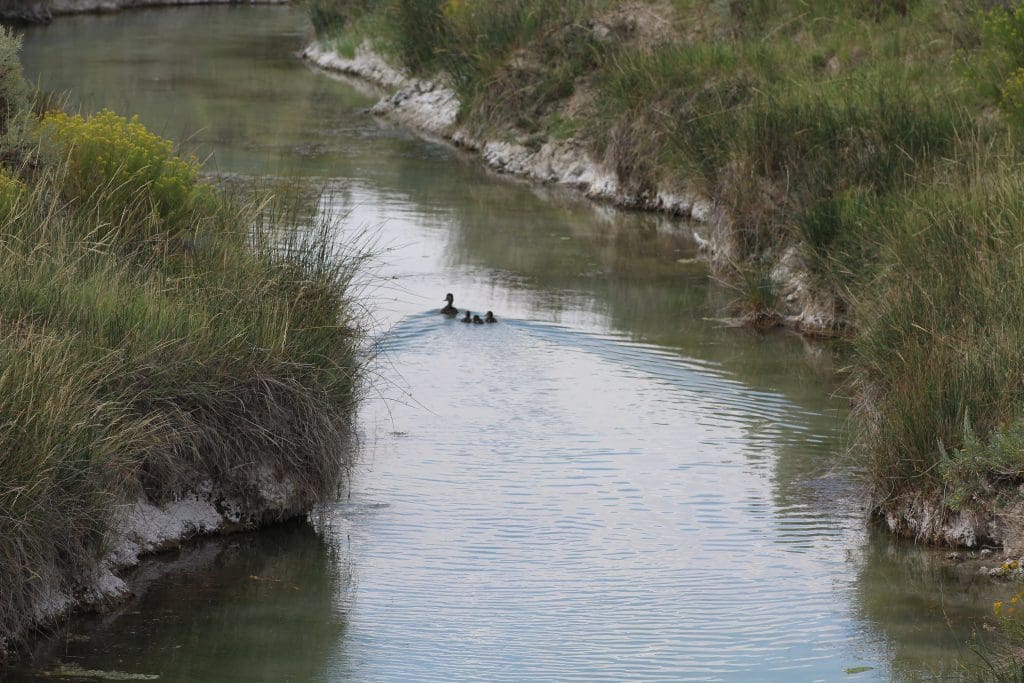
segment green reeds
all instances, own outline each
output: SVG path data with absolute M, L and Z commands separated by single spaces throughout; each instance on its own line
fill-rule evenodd
M 858 390 L 861 443 L 878 497 L 888 503 L 904 495 L 933 494 L 953 507 L 991 508 L 996 502 L 995 488 L 1014 487 L 1024 479 L 1024 443 L 1016 426 L 1024 407 L 1024 288 L 1020 275 L 1024 270 L 1024 186 L 1013 160 L 1005 158 L 958 182 L 923 188 L 887 214 L 877 249 L 884 265 L 857 287 L 854 315 L 858 323 L 853 371 Z

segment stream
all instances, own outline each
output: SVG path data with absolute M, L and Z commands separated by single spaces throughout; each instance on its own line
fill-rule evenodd
M 0 675 L 5 680 L 309 681 L 727 681 L 912 680 L 955 674 L 969 660 L 993 604 L 1012 589 L 957 576 L 935 552 L 892 538 L 867 519 L 844 443 L 847 411 L 834 350 L 787 334 L 761 335 L 712 320 L 734 293 L 710 280 L 684 222 L 598 206 L 566 192 L 497 177 L 467 155 L 367 114 L 380 94 L 367 86 L 316 72 L 296 57 L 310 30 L 301 9 L 282 7 L 195 7 L 64 18 L 26 31 L 23 57 L 29 79 L 90 112 L 107 106 L 195 149 L 212 170 L 227 174 L 293 177 L 322 192 L 309 215 L 338 216 L 338 240 L 371 240 L 380 253 L 362 297 L 381 345 L 372 388 L 360 412 L 361 454 L 346 496 L 309 521 L 197 544 L 189 551 L 144 563 L 132 579 L 142 595 L 107 613 L 76 618 L 39 646 L 33 660 Z M 476 314 L 494 310 L 498 325 L 465 325 L 437 314 L 447 291 Z

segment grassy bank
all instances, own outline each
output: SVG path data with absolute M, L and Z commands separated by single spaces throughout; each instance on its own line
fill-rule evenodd
M 283 205 L 249 190 L 220 188 L 201 180 L 196 160 L 178 155 L 170 143 L 148 132 L 141 124 L 106 112 L 85 118 L 57 112 L 32 113 L 18 62 L 16 38 L 0 33 L 0 377 L 0 647 L 34 623 L 37 608 L 57 594 L 79 596 L 117 538 L 111 529 L 124 505 L 141 499 L 157 505 L 203 489 L 238 506 L 244 523 L 255 524 L 301 510 L 335 493 L 347 466 L 349 419 L 360 392 L 361 325 L 350 293 L 361 256 L 337 257 L 326 230 L 292 230 Z M 277 485 L 287 501 L 274 501 L 265 488 Z
M 307 0 L 320 40 L 349 56 L 364 41 L 416 74 L 445 79 L 461 96 L 460 124 L 476 133 L 532 145 L 559 139 L 578 142 L 636 192 L 694 188 L 728 211 L 729 260 L 717 266 L 745 292 L 738 309 L 753 321 L 772 324 L 785 314 L 784 283 L 772 273 L 784 254 L 794 255 L 816 296 L 833 304 L 852 348 L 851 387 L 857 405 L 856 452 L 869 476 L 877 509 L 901 515 L 914 503 L 939 511 L 932 528 L 904 529 L 940 541 L 942 521 L 965 511 L 987 517 L 1018 504 L 1024 476 L 1024 261 L 1024 183 L 1020 181 L 1024 124 L 1024 11 L 1018 3 L 989 0 L 575 0 L 558 4 L 534 0 Z

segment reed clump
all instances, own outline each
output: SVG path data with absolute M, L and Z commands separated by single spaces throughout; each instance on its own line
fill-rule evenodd
M 886 228 L 877 248 L 886 264 L 858 287 L 854 312 L 859 330 L 854 343 L 853 375 L 860 399 L 859 422 L 863 448 L 880 505 L 898 505 L 901 500 L 927 495 L 951 509 L 992 510 L 1020 496 L 1017 487 L 1024 482 L 1024 432 L 1020 425 L 1024 403 L 1024 288 L 1020 278 L 1024 240 L 1024 189 L 1015 160 L 1008 159 L 952 187 L 940 184 L 920 189 L 912 199 L 878 217 Z
M 18 639 L 56 596 L 77 596 L 107 551 L 118 506 L 141 499 L 157 504 L 202 490 L 240 506 L 247 523 L 266 522 L 300 512 L 336 493 L 349 463 L 352 412 L 360 395 L 365 354 L 362 315 L 353 303 L 353 286 L 365 253 L 343 253 L 326 227 L 295 227 L 284 206 L 252 191 L 215 186 L 201 179 L 198 164 L 135 121 L 106 112 L 86 117 L 51 111 L 40 119 L 32 113 L 22 81 L 0 80 L 5 129 L 21 133 L 4 141 L 0 177 L 0 644 Z M 12 63 L 19 41 L 0 31 L 0 63 Z

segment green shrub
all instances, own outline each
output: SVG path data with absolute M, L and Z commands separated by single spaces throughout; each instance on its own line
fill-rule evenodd
M 356 44 L 369 37 L 378 49 L 393 55 L 414 73 L 431 74 L 444 71 L 461 96 L 466 114 L 472 112 L 478 122 L 516 122 L 533 131 L 539 130 L 548 105 L 573 93 L 574 80 L 594 65 L 600 47 L 585 22 L 596 4 L 593 0 L 575 0 L 559 3 L 534 0 L 390 0 L 378 3 L 313 0 L 308 9 L 321 37 L 330 37 L 340 52 L 351 54 Z M 506 58 L 530 44 L 538 64 L 510 68 Z M 356 31 L 370 31 L 370 35 L 352 34 Z
M 464 112 L 477 127 L 502 128 L 510 123 L 529 133 L 540 130 L 553 105 L 573 95 L 577 79 L 592 70 L 602 58 L 604 47 L 585 24 L 594 3 L 585 0 L 557 3 L 522 0 L 499 2 L 495 0 L 465 0 L 460 3 L 448 3 L 445 12 L 450 42 L 441 54 L 440 65 L 451 78 L 462 100 Z
M 333 35 L 342 30 L 346 25 L 348 16 L 339 0 L 306 0 L 304 4 L 317 36 L 321 37 Z
M 302 4 L 305 8 L 318 37 L 322 39 L 336 38 L 361 18 L 371 12 L 382 4 L 373 0 L 302 0 Z
M 969 420 L 964 418 L 962 447 L 948 451 L 940 444 L 939 473 L 945 485 L 945 503 L 954 509 L 996 505 L 1001 495 L 1024 481 L 1024 419 L 1018 418 L 1011 423 L 996 425 L 984 440 L 973 431 Z
M 985 96 L 998 102 L 1012 124 L 1018 128 L 1024 126 L 1024 4 L 1016 3 L 1012 6 L 996 8 L 982 15 L 981 28 L 982 49 L 974 63 L 966 65 L 968 74 Z
M 1001 51 L 1007 62 L 1014 70 L 1024 65 L 1024 5 L 1018 3 L 1014 6 L 997 8 L 984 15 L 983 22 L 983 38 L 989 47 Z
M 21 39 L 8 28 L 0 27 L 0 138 L 4 147 L 21 143 L 26 118 L 29 108 L 30 90 L 24 79 L 18 54 L 21 47 Z
M 876 21 L 879 21 L 889 16 L 894 15 L 902 17 L 906 16 L 911 10 L 915 3 L 915 0 L 858 0 L 854 3 L 858 12 Z
M 906 191 L 930 165 L 953 151 L 961 129 L 969 124 L 969 114 L 954 101 L 925 91 L 896 72 L 867 73 L 838 82 L 784 82 L 776 75 L 785 72 L 785 60 L 775 47 L 719 44 L 690 46 L 672 44 L 645 54 L 633 53 L 617 58 L 599 81 L 598 114 L 593 120 L 590 135 L 600 156 L 615 158 L 619 176 L 642 189 L 680 178 L 698 181 L 708 194 L 729 209 L 739 228 L 737 253 L 754 256 L 767 247 L 794 238 L 810 238 L 816 251 L 828 251 L 845 228 L 839 219 L 855 206 L 842 197 L 882 196 Z
M 1024 68 L 1017 68 L 1004 82 L 1001 88 L 1001 107 L 1012 123 L 1019 127 L 1024 125 Z

